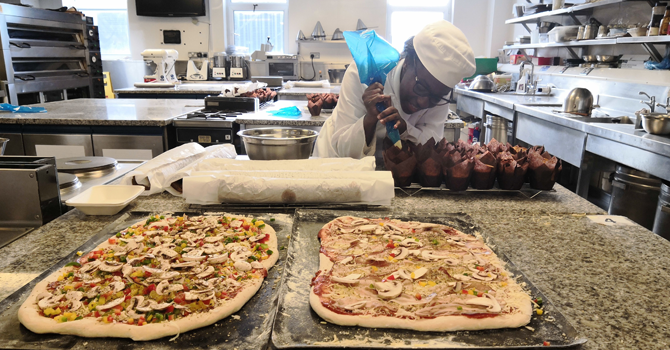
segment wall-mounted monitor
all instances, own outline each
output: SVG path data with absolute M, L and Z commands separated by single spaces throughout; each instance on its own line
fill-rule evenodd
M 163 0 L 136 0 L 136 11 L 138 16 L 171 17 L 185 17 L 206 16 L 206 5 L 205 0 L 171 0 L 167 1 Z

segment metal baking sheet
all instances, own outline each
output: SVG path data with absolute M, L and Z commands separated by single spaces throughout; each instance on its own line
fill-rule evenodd
M 102 349 L 106 350 L 121 349 L 141 349 L 145 350 L 158 349 L 243 349 L 256 350 L 266 348 L 269 342 L 271 330 L 277 305 L 279 286 L 287 250 L 278 248 L 279 259 L 275 266 L 268 271 L 268 275 L 261 288 L 236 314 L 239 318 L 230 316 L 212 325 L 182 334 L 174 341 L 169 341 L 170 337 L 144 342 L 136 342 L 129 339 L 113 338 L 86 338 L 74 336 L 53 334 L 35 334 L 19 323 L 17 314 L 19 308 L 37 283 L 69 262 L 77 259 L 76 251 L 89 251 L 119 231 L 151 214 L 147 212 L 134 212 L 125 214 L 108 226 L 51 268 L 1 302 L 0 303 L 0 348 L 7 349 Z M 277 232 L 279 248 L 287 246 L 292 227 L 292 217 L 284 214 L 270 214 L 268 215 L 254 215 L 273 227 Z M 234 215 L 253 215 L 235 211 Z M 199 215 L 201 212 L 187 212 L 188 215 Z
M 395 329 L 381 329 L 340 326 L 324 322 L 309 306 L 310 282 L 318 269 L 320 244 L 317 235 L 322 226 L 336 217 L 348 215 L 363 217 L 388 217 L 409 221 L 432 222 L 452 226 L 468 234 L 474 234 L 478 229 L 469 216 L 465 214 L 450 214 L 438 216 L 418 214 L 412 215 L 404 214 L 400 216 L 392 213 L 341 212 L 312 210 L 297 210 L 294 220 L 294 226 L 287 259 L 278 309 L 272 335 L 272 347 L 278 349 L 309 348 L 330 349 L 353 348 L 380 349 L 384 348 L 403 349 L 416 348 L 439 349 L 458 349 L 466 347 L 473 349 L 544 348 L 543 341 L 550 341 L 550 347 L 558 348 L 569 347 L 584 343 L 586 339 L 578 338 L 575 330 L 546 297 L 502 254 L 493 248 L 500 258 L 507 263 L 508 270 L 525 282 L 533 297 L 542 297 L 545 305 L 543 316 L 533 315 L 529 325 L 533 330 L 526 328 L 474 331 L 444 332 L 423 332 Z

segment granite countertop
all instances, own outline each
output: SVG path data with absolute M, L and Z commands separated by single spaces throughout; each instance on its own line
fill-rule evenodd
M 0 113 L 0 124 L 27 124 L 50 125 L 75 125 L 90 126 L 94 125 L 117 126 L 163 126 L 170 125 L 175 117 L 203 108 L 204 104 L 202 100 L 156 99 L 78 99 L 31 105 L 31 107 L 46 107 L 47 113 Z
M 546 295 L 553 304 L 576 328 L 579 336 L 589 339 L 580 349 L 667 349 L 670 345 L 670 322 L 664 314 L 668 308 L 667 291 L 670 287 L 670 243 L 640 226 L 605 226 L 594 223 L 584 215 L 605 212 L 557 184 L 555 192 L 541 193 L 532 198 L 518 193 L 492 193 L 470 192 L 455 194 L 446 192 L 422 191 L 410 196 L 398 190 L 391 206 L 393 212 L 431 214 L 462 212 L 469 215 L 480 230 L 494 244 Z M 138 198 L 119 214 L 111 216 L 86 216 L 74 210 L 21 238 L 0 250 L 0 300 L 8 296 L 128 211 L 144 211 L 157 212 L 189 210 L 189 206 L 180 198 L 165 193 Z M 547 306 L 548 317 L 556 309 Z

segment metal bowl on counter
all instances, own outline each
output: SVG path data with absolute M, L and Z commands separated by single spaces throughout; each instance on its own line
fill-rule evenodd
M 342 83 L 342 81 L 346 71 L 346 69 L 328 69 L 329 82 L 332 83 Z
M 298 159 L 306 159 L 310 156 L 315 141 L 318 135 L 317 131 L 307 129 L 285 128 L 258 128 L 239 131 L 238 134 L 242 139 L 248 155 L 251 160 L 275 160 Z
M 598 62 L 597 55 L 585 55 L 581 57 L 585 62 L 590 63 Z
M 472 91 L 485 92 L 495 92 L 496 88 L 495 84 L 488 76 L 484 75 L 477 75 L 469 85 L 468 89 Z
M 618 60 L 620 56 L 616 55 L 596 55 L 597 62 L 608 63 L 614 62 Z
M 569 92 L 564 101 L 563 106 L 563 112 L 568 113 L 586 116 L 590 116 L 594 106 L 593 103 L 593 96 L 591 92 L 587 89 L 583 88 L 574 88 Z
M 639 115 L 642 119 L 641 123 L 643 128 L 646 132 L 650 134 L 661 135 L 670 135 L 670 114 L 666 113 L 640 113 Z

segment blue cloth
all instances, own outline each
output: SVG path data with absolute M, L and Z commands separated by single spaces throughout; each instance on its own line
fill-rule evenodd
M 272 115 L 278 117 L 280 117 L 292 119 L 298 119 L 300 118 L 302 114 L 299 108 L 295 106 L 291 106 L 293 107 L 287 107 L 272 111 L 267 111 Z
M 47 112 L 45 108 L 41 107 L 18 106 L 10 104 L 5 103 L 1 103 L 0 106 L 0 111 L 9 111 L 13 113 L 42 113 Z
M 661 62 L 654 62 L 651 60 L 645 62 L 644 65 L 646 69 L 650 70 L 654 70 L 656 69 L 661 70 L 666 69 L 670 69 L 670 54 L 664 58 Z

